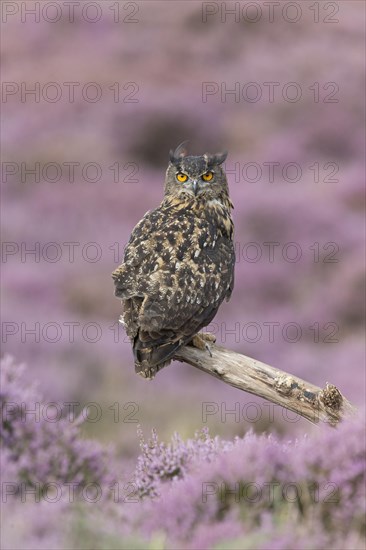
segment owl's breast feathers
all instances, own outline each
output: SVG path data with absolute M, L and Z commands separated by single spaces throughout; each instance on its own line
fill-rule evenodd
M 214 200 L 201 203 L 195 200 L 180 201 L 167 198 L 157 209 L 147 213 L 134 229 L 125 251 L 124 263 L 114 271 L 115 294 L 123 300 L 123 323 L 133 344 L 137 371 L 156 371 L 170 360 L 179 347 L 189 342 L 198 331 L 211 322 L 223 300 L 229 298 L 233 288 L 235 258 L 233 240 L 233 224 L 230 214 L 231 203 Z

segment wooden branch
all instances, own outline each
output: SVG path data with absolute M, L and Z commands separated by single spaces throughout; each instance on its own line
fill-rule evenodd
M 354 414 L 356 410 L 345 398 L 335 386 L 327 383 L 324 390 L 283 371 L 274 368 L 259 361 L 210 343 L 211 356 L 207 350 L 198 349 L 190 345 L 181 348 L 174 358 L 179 361 L 185 362 L 239 389 L 261 397 L 296 413 L 314 423 L 324 422 L 334 426 L 344 419 Z

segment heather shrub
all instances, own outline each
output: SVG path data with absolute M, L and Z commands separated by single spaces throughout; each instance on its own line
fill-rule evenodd
M 149 511 L 145 525 L 148 533 L 159 529 L 169 534 L 168 538 L 172 547 L 209 548 L 217 542 L 238 536 L 247 537 L 250 544 L 246 548 L 284 548 L 322 548 L 340 544 L 347 548 L 347 539 L 360 547 L 365 530 L 365 451 L 364 428 L 361 418 L 344 424 L 335 430 L 325 427 L 316 434 L 293 441 L 285 442 L 266 435 L 260 436 L 250 433 L 237 440 L 227 449 L 222 441 L 213 461 L 201 457 L 191 462 L 184 476 L 169 484 L 161 484 L 159 501 L 147 505 Z
M 36 487 L 41 490 L 43 485 L 50 482 L 73 483 L 81 488 L 90 483 L 105 485 L 113 480 L 113 475 L 109 473 L 111 453 L 93 441 L 83 439 L 80 433 L 80 426 L 83 421 L 83 416 L 75 418 L 60 409 L 60 405 L 53 403 L 51 409 L 40 394 L 36 385 L 30 386 L 24 381 L 24 366 L 17 364 L 9 355 L 1 361 L 1 379 L 0 402 L 2 414 L 0 438 L 4 462 L 6 466 L 4 480 L 13 481 Z M 55 411 L 60 411 L 63 416 L 55 417 Z

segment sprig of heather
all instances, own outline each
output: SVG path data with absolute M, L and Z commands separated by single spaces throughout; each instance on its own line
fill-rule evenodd
M 142 497 L 146 496 L 155 497 L 159 495 L 160 487 L 161 483 L 169 481 L 175 481 L 185 476 L 189 470 L 190 465 L 195 461 L 211 461 L 216 457 L 219 452 L 224 452 L 232 448 L 233 442 L 223 441 L 218 437 L 211 438 L 208 433 L 208 429 L 204 428 L 196 432 L 194 438 L 183 441 L 177 432 L 174 434 L 170 443 L 160 442 L 156 430 L 153 429 L 151 438 L 146 442 L 140 425 L 138 431 L 141 453 L 137 460 L 134 478 L 136 487 L 138 494 Z

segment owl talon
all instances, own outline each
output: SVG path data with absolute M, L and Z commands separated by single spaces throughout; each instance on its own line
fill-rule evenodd
M 214 343 L 216 340 L 216 336 L 211 333 L 200 333 L 195 335 L 192 339 L 191 344 L 192 345 L 198 349 L 205 350 L 210 354 L 210 357 L 213 357 L 211 349 L 209 343 Z
M 213 355 L 210 347 L 208 343 L 206 343 L 205 348 L 208 352 L 211 358 L 213 357 Z

